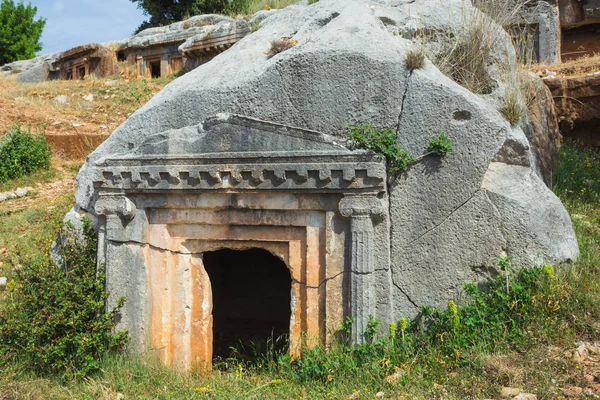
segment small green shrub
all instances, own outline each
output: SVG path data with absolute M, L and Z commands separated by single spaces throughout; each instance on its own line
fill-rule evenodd
M 20 125 L 15 124 L 0 142 L 0 183 L 27 175 L 38 170 L 49 167 L 51 158 L 51 148 L 46 142 L 45 137 L 42 130 L 38 135 L 31 134 L 31 126 L 26 129 L 22 129 Z
M 368 320 L 366 331 L 364 332 L 364 336 L 367 341 L 368 342 L 372 342 L 374 339 L 376 337 L 380 320 L 371 315 L 369 315 L 369 322 Z
M 143 79 L 135 81 L 130 85 L 129 85 L 127 93 L 119 100 L 123 103 L 132 103 L 137 105 L 141 105 L 141 104 L 149 99 L 153 93 L 150 87 L 146 78 L 141 78 Z
M 320 0 L 308 0 L 308 4 L 311 5 L 316 3 Z
M 448 356 L 479 348 L 485 348 L 491 352 L 511 349 L 522 350 L 534 344 L 536 340 L 536 336 L 550 338 L 559 331 L 559 326 L 571 317 L 565 307 L 572 294 L 571 286 L 555 274 L 551 266 L 534 267 L 513 272 L 512 277 L 508 277 L 510 267 L 506 266 L 503 274 L 498 274 L 489 284 L 485 291 L 481 291 L 476 284 L 465 284 L 465 291 L 468 301 L 465 306 L 459 308 L 455 305 L 446 311 L 423 308 L 422 315 L 425 320 L 420 340 L 433 341 L 441 337 L 445 338 L 442 349 Z
M 50 259 L 37 260 L 16 270 L 17 280 L 10 282 L 8 297 L 0 303 L 0 363 L 11 361 L 34 373 L 68 376 L 86 376 L 98 370 L 101 358 L 108 350 L 122 348 L 127 342 L 126 332 L 113 334 L 114 316 L 125 300 L 120 298 L 118 306 L 107 312 L 105 306 L 108 294 L 104 290 L 104 270 L 97 267 L 96 258 L 97 241 L 89 219 L 83 223 L 83 236 L 79 236 L 75 229 L 69 226 L 64 228 L 58 248 L 63 262 L 60 270 Z
M 392 129 L 385 129 L 380 131 L 370 126 L 361 126 L 350 127 L 350 136 L 352 140 L 358 147 L 371 150 L 380 155 L 384 156 L 387 160 L 390 166 L 390 172 L 394 173 L 407 170 L 410 163 L 417 159 L 398 146 L 396 134 Z
M 431 140 L 426 150 L 440 157 L 445 157 L 451 150 L 452 144 L 448 137 L 441 133 L 441 134 L 431 139 Z
M 406 61 L 406 65 L 409 70 L 420 69 L 424 68 L 425 60 L 425 55 L 422 49 L 420 48 L 417 50 L 409 50 L 407 54 Z

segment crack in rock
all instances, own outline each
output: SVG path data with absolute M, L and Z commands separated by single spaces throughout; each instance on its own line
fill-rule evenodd
M 144 243 L 132 240 L 124 241 L 111 240 L 107 240 L 107 241 L 116 245 L 134 245 L 142 247 L 148 247 L 158 251 L 165 252 L 169 252 L 182 255 L 200 255 L 204 253 L 185 252 L 169 249 L 167 249 L 153 245 L 149 243 Z
M 451 217 L 468 203 L 479 193 L 484 189 L 479 189 L 470 196 L 470 197 L 456 208 L 449 213 L 442 221 L 432 227 L 415 239 L 410 242 L 404 247 L 408 247 L 427 235 L 431 232 L 438 228 L 442 225 Z
M 401 123 L 405 105 L 406 98 L 410 87 L 410 79 L 412 76 L 413 72 L 412 68 L 407 74 L 405 81 L 406 81 L 406 87 L 402 98 L 399 116 L 398 115 L 398 120 L 396 132 L 398 133 L 400 129 L 400 125 Z
M 392 277 L 392 282 L 393 284 L 406 298 L 418 311 L 420 308 L 415 301 L 413 301 L 411 297 L 395 282 L 394 281 Z

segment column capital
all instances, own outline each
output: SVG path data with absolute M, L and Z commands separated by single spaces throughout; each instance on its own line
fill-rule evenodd
M 385 208 L 383 202 L 375 196 L 361 195 L 357 195 L 355 196 L 347 196 L 341 199 L 339 206 L 340 213 L 345 217 L 358 217 L 362 216 L 365 217 L 380 216 L 385 214 Z
M 130 199 L 123 195 L 101 195 L 96 202 L 95 207 L 95 211 L 97 215 L 118 215 L 128 220 L 134 219 L 137 209 L 134 203 Z

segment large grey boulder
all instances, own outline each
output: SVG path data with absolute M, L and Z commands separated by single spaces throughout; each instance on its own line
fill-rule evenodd
M 383 322 L 416 313 L 419 305 L 442 305 L 460 291 L 464 282 L 485 279 L 499 256 L 511 255 L 516 266 L 530 266 L 536 263 L 568 261 L 578 256 L 578 247 L 568 214 L 562 205 L 532 169 L 531 145 L 521 129 L 511 127 L 494 104 L 462 87 L 444 75 L 427 59 L 423 69 L 411 71 L 405 65 L 407 52 L 417 46 L 406 32 L 428 26 L 449 30 L 466 6 L 467 12 L 479 12 L 459 0 L 448 1 L 446 8 L 435 10 L 433 0 L 321 0 L 310 7 L 304 2 L 289 7 L 270 16 L 262 22 L 261 28 L 209 62 L 171 83 L 114 132 L 88 159 L 78 175 L 77 205 L 88 212 L 93 211 L 98 194 L 92 182 L 98 173 L 97 164 L 108 158 L 128 154 L 134 149 L 157 148 L 147 145 L 150 137 L 160 138 L 162 152 L 173 156 L 183 144 L 181 136 L 197 134 L 203 122 L 222 113 L 237 114 L 316 131 L 335 137 L 342 143 L 347 139 L 349 126 L 363 124 L 398 130 L 398 144 L 416 155 L 421 155 L 431 138 L 443 132 L 453 141 L 452 153 L 442 160 L 429 155 L 398 176 L 389 175 L 388 190 L 383 199 L 388 204 L 389 242 L 377 241 L 375 270 L 383 277 L 390 273 L 392 284 L 389 294 L 383 284 L 374 286 Z M 267 56 L 271 41 L 282 38 L 296 39 L 297 45 L 271 57 Z M 515 57 L 503 40 L 497 54 L 508 60 Z M 178 139 L 170 141 L 170 132 L 179 132 Z
M 139 48 L 187 40 L 187 39 L 197 35 L 207 35 L 216 30 L 222 33 L 228 30 L 236 30 L 236 24 L 243 22 L 232 18 L 215 14 L 206 14 L 192 17 L 186 20 L 165 26 L 146 29 L 124 41 L 123 48 Z
M 24 83 L 38 83 L 48 78 L 48 72 L 52 69 L 51 64 L 61 56 L 62 52 L 56 52 L 54 53 L 50 53 L 33 58 L 34 59 L 16 61 L 11 63 L 0 66 L 0 70 L 6 75 L 17 75 L 17 81 Z
M 244 20 L 224 20 L 212 25 L 208 25 L 200 28 L 200 32 L 190 37 L 182 44 L 178 48 L 181 52 L 186 52 L 197 49 L 199 47 L 210 47 L 230 45 L 236 42 L 249 33 L 248 23 Z
M 47 80 L 48 76 L 48 63 L 39 63 L 41 64 L 36 64 L 32 67 L 23 72 L 19 73 L 17 76 L 17 81 L 23 83 L 38 83 Z

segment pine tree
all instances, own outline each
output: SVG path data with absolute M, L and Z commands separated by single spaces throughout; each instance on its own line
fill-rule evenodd
M 35 57 L 37 51 L 41 50 L 42 46 L 39 41 L 46 22 L 45 18 L 34 19 L 38 9 L 30 4 L 25 5 L 22 0 L 17 4 L 12 0 L 1 0 L 0 7 L 0 65 L 19 60 L 29 59 Z

